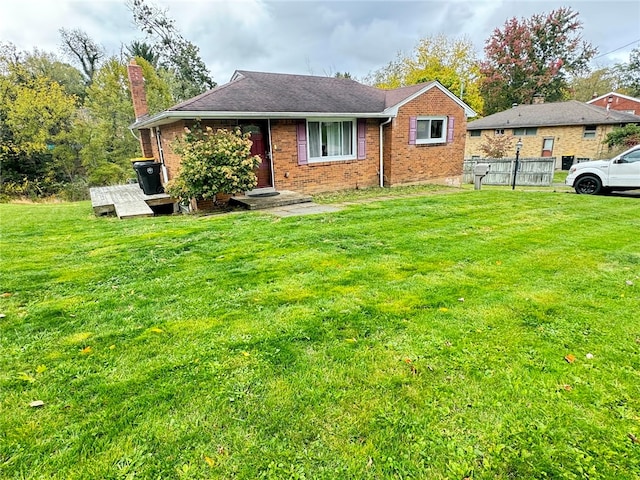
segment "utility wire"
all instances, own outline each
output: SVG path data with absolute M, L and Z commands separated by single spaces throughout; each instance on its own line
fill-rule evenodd
M 597 56 L 592 59 L 592 60 L 600 58 L 608 55 L 622 49 L 631 45 L 637 42 L 640 42 L 640 39 L 637 39 L 627 44 L 622 46 L 603 54 Z

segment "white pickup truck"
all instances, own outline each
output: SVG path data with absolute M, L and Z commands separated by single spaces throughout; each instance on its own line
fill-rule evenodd
M 625 190 L 640 189 L 640 144 L 609 160 L 601 160 L 591 161 L 575 164 L 569 169 L 569 173 L 565 181 L 566 185 L 572 186 L 578 194 L 593 194 L 604 193 L 614 190 Z

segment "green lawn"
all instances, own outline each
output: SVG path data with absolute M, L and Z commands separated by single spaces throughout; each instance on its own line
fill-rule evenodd
M 283 218 L 252 212 L 204 217 L 184 216 L 137 219 L 94 218 L 89 204 L 0 205 L 0 461 L 0 478 L 289 479 L 638 479 L 640 475 L 640 220 L 638 199 L 485 188 L 351 205 L 336 214 Z M 42 408 L 28 405 L 42 399 Z

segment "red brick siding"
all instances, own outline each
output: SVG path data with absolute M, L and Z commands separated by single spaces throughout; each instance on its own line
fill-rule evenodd
M 142 157 L 149 158 L 155 157 L 154 156 L 152 145 L 154 143 L 152 140 L 152 133 L 150 129 L 141 129 L 139 132 L 140 142 Z
M 418 183 L 444 183 L 454 185 L 460 184 L 463 165 L 464 149 L 466 138 L 466 118 L 463 108 L 437 88 L 433 88 L 427 92 L 401 107 L 397 116 L 393 121 L 391 130 L 385 137 L 385 180 L 390 185 Z M 453 116 L 455 120 L 454 135 L 454 141 L 450 143 L 433 145 L 409 145 L 409 119 L 413 116 L 431 116 Z
M 620 111 L 633 111 L 636 115 L 640 114 L 640 101 L 636 101 L 613 95 L 612 102 L 611 104 L 608 103 L 608 97 L 605 97 L 595 102 L 589 104 L 605 108 L 610 105 L 610 109 Z
M 307 193 L 314 193 L 375 186 L 379 184 L 378 168 L 379 162 L 378 120 L 370 119 L 367 123 L 366 158 L 362 160 L 356 160 L 314 163 L 310 163 L 306 165 L 298 165 L 296 128 L 298 120 L 271 120 L 271 143 L 273 155 L 273 169 L 275 181 L 275 187 L 280 190 L 292 190 Z
M 127 67 L 128 76 L 130 85 L 130 89 L 136 120 L 148 114 L 148 108 L 143 76 L 142 67 L 136 64 L 134 59 Z
M 397 118 L 384 127 L 384 181 L 387 186 L 403 184 L 433 182 L 459 185 L 462 172 L 464 145 L 466 137 L 466 118 L 462 108 L 438 89 L 433 89 L 401 107 Z M 271 120 L 271 147 L 273 155 L 273 172 L 276 189 L 313 193 L 377 186 L 379 182 L 379 126 L 382 119 L 367 119 L 366 158 L 361 160 L 338 161 L 298 165 L 297 141 L 296 128 L 298 120 L 293 119 Z M 409 117 L 422 115 L 453 116 L 455 120 L 454 143 L 439 145 L 408 145 Z M 183 133 L 185 124 L 192 123 L 180 121 L 160 127 L 164 157 L 170 180 L 179 172 L 180 158 L 173 151 L 170 144 Z M 222 121 L 203 121 L 202 125 L 214 128 L 233 128 L 238 124 L 235 120 Z M 151 147 L 154 158 L 159 158 L 155 136 L 152 136 Z

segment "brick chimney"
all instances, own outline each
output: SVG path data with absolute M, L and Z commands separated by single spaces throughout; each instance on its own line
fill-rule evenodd
M 131 59 L 127 69 L 134 110 L 136 121 L 149 114 L 148 110 L 142 67 L 136 64 L 135 59 Z
M 541 104 L 545 103 L 545 96 L 542 94 L 535 94 L 533 97 L 532 104 Z

